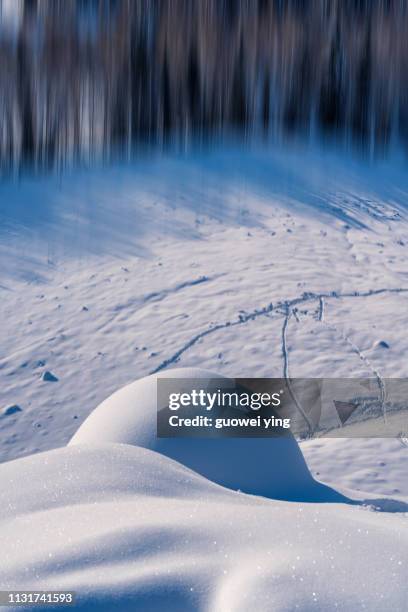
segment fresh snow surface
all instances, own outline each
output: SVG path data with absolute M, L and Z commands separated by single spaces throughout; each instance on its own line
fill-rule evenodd
M 203 475 L 212 481 L 233 489 L 253 494 L 289 500 L 311 500 L 332 499 L 337 496 L 323 486 L 317 484 L 312 478 L 296 441 L 292 436 L 283 438 L 230 438 L 211 439 L 189 438 L 157 438 L 157 378 L 160 374 L 144 378 L 116 392 L 93 411 L 73 437 L 69 444 L 123 443 L 147 448 L 169 457 Z M 184 379 L 217 378 L 217 374 L 197 368 L 169 369 L 161 375 Z M 284 461 L 284 469 L 271 469 L 267 466 L 281 466 Z M 219 379 L 219 388 L 223 389 L 224 378 Z
M 99 446 L 75 445 L 6 463 L 0 466 L 2 487 L 0 493 L 1 584 L 3 589 L 73 589 L 78 592 L 79 604 L 87 609 L 116 610 L 207 610 L 213 612 L 258 610 L 283 611 L 336 610 L 405 611 L 407 598 L 408 524 L 402 506 L 381 512 L 368 502 L 357 505 L 342 503 L 295 503 L 252 496 L 226 489 L 207 480 L 168 458 L 149 450 L 127 445 L 107 444 Z M 284 455 L 280 464 L 259 466 L 260 472 L 286 470 Z
M 230 440 L 223 457 L 205 444 L 161 445 L 154 437 L 151 400 L 125 408 L 146 381 L 132 382 L 175 367 L 204 368 L 226 376 L 407 377 L 408 313 L 407 217 L 408 181 L 405 161 L 367 163 L 298 147 L 288 151 L 222 149 L 197 155 L 153 157 L 124 165 L 6 183 L 0 185 L 0 298 L 0 431 L 0 588 L 76 589 L 83 607 L 111 610 L 306 611 L 406 611 L 408 547 L 408 447 L 399 439 L 319 439 L 300 443 L 305 462 L 294 439 L 273 441 Z
M 0 460 L 7 460 L 66 444 L 91 411 L 117 389 L 152 372 L 172 367 L 197 366 L 228 376 L 311 376 L 400 377 L 408 374 L 405 356 L 408 350 L 408 226 L 407 221 L 408 179 L 404 160 L 369 164 L 330 153 L 299 148 L 290 151 L 221 149 L 197 155 L 153 157 L 106 168 L 73 172 L 60 177 L 26 178 L 17 183 L 10 181 L 0 185 L 0 258 L 2 274 L 0 281 L 0 346 Z M 2 410 L 16 404 L 22 411 L 5 417 Z M 44 381 L 44 371 L 49 371 L 58 381 Z
M 302 442 L 301 448 L 311 472 L 316 478 L 334 486 L 347 488 L 374 494 L 392 496 L 403 496 L 408 499 L 408 448 L 399 439 L 380 439 L 376 438 L 358 439 L 324 439 Z

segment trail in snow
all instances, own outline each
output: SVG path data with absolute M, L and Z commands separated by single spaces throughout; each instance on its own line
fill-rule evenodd
M 339 331 L 337 327 L 324 321 L 324 300 L 348 298 L 364 298 L 389 293 L 408 293 L 408 288 L 382 288 L 378 289 L 372 289 L 365 292 L 350 292 L 340 293 L 335 291 L 321 294 L 308 293 L 294 299 L 280 302 L 274 306 L 272 303 L 268 306 L 250 313 L 240 314 L 238 320 L 215 325 L 201 332 L 192 338 L 169 358 L 165 360 L 156 368 L 149 373 L 155 374 L 177 363 L 182 355 L 192 347 L 200 340 L 215 332 L 240 325 L 244 325 L 260 317 L 269 316 L 273 313 L 282 314 L 279 309 L 283 309 L 282 341 L 283 377 L 286 381 L 288 390 L 299 412 L 307 425 L 309 435 L 313 434 L 314 428 L 292 386 L 290 377 L 289 364 L 289 356 L 287 340 L 289 321 L 293 313 L 293 307 L 298 305 L 317 300 L 319 304 L 318 320 L 336 333 L 340 333 L 341 337 L 347 342 L 358 356 L 371 370 L 378 383 L 380 394 L 380 400 L 384 421 L 386 421 L 386 411 L 385 407 L 386 397 L 386 387 L 383 378 L 354 342 L 346 335 Z
M 187 280 L 168 288 L 158 291 L 152 292 L 140 297 L 132 298 L 123 303 L 116 304 L 113 309 L 114 315 L 106 320 L 103 324 L 98 327 L 99 332 L 103 330 L 114 322 L 117 317 L 121 312 L 130 309 L 132 314 L 153 302 L 159 302 L 170 296 L 178 293 L 188 288 L 197 286 L 205 283 L 209 283 L 225 275 L 226 274 L 217 274 L 210 277 L 208 276 L 201 276 L 195 279 Z
M 316 294 L 308 292 L 301 297 L 297 297 L 291 300 L 280 301 L 276 305 L 270 304 L 255 310 L 248 314 L 241 314 L 237 320 L 217 324 L 201 332 L 194 336 L 170 357 L 166 359 L 150 372 L 152 374 L 156 373 L 178 362 L 180 357 L 200 340 L 205 337 L 217 331 L 234 327 L 240 325 L 244 325 L 260 317 L 269 316 L 272 312 L 280 314 L 278 309 L 282 309 L 289 313 L 294 306 L 318 300 L 323 300 L 350 298 L 364 298 L 383 294 L 408 293 L 408 288 L 382 288 L 369 290 L 365 292 L 357 292 L 359 291 L 341 293 L 335 291 Z M 282 352 L 284 360 L 283 369 L 283 377 L 287 379 L 289 377 L 287 349 L 283 346 L 286 335 L 287 320 L 289 315 L 284 315 L 284 322 L 285 334 L 282 334 Z
M 308 433 L 310 436 L 313 432 L 313 425 L 301 404 L 292 386 L 289 371 L 289 353 L 287 343 L 287 336 L 289 323 L 293 310 L 286 304 L 286 313 L 282 328 L 282 345 L 283 367 L 283 376 L 286 381 L 286 384 L 290 395 L 295 404 L 296 408 L 303 418 L 308 428 Z
M 171 295 L 190 287 L 194 287 L 201 284 L 210 282 L 226 274 L 218 274 L 211 277 L 205 276 L 201 276 L 195 279 L 185 281 L 169 288 L 153 292 L 139 298 L 136 298 L 125 303 L 119 304 L 114 307 L 115 313 L 132 307 L 136 305 L 142 307 L 147 303 L 160 301 Z
M 359 358 L 372 372 L 374 376 L 377 381 L 380 393 L 380 400 L 384 421 L 386 421 L 386 410 L 385 406 L 386 398 L 386 386 L 383 378 L 379 372 L 372 364 L 369 359 L 365 356 L 362 350 L 352 341 L 350 337 L 345 334 L 334 325 L 320 320 L 327 328 L 331 330 L 340 335 L 341 338 L 350 345 L 353 351 L 357 354 Z

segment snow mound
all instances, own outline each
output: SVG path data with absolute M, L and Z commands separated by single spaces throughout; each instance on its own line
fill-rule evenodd
M 2 544 L 0 571 L 2 589 L 70 589 L 77 591 L 79 609 L 154 611 L 158 610 L 187 611 L 200 610 L 242 612 L 252 609 L 282 611 L 293 610 L 359 610 L 403 612 L 407 600 L 406 571 L 408 543 L 408 523 L 402 515 L 373 513 L 362 507 L 340 504 L 296 504 L 239 494 L 218 486 L 166 457 L 148 450 L 126 445 L 74 446 L 39 454 L 0 465 L 0 540 Z
M 157 411 L 156 386 L 158 377 L 166 377 L 190 379 L 197 378 L 219 378 L 221 387 L 226 378 L 199 368 L 179 368 L 143 378 L 119 390 L 98 406 L 85 421 L 71 440 L 70 444 L 120 443 L 143 447 L 158 452 L 179 462 L 209 479 L 226 487 L 252 494 L 289 500 L 324 500 L 336 494 L 313 479 L 308 469 L 296 440 L 292 437 L 278 438 L 177 439 L 157 438 Z

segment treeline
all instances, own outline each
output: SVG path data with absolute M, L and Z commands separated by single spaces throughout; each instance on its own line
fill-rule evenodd
M 187 142 L 239 131 L 249 136 L 262 133 L 278 136 L 288 131 L 315 134 L 325 132 L 372 149 L 387 147 L 391 141 L 408 142 L 408 7 L 404 0 L 183 0 L 16 0 L 14 14 L 3 11 L 0 24 L 0 167 L 41 166 L 62 165 L 74 159 L 108 154 L 113 150 L 131 151 L 137 143 Z

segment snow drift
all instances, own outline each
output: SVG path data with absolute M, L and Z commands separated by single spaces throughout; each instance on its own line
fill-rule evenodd
M 153 450 L 173 459 L 201 474 L 210 480 L 232 489 L 238 489 L 248 493 L 282 499 L 315 501 L 326 500 L 336 494 L 313 479 L 309 471 L 296 441 L 292 436 L 283 438 L 222 438 L 212 439 L 190 438 L 157 438 L 157 377 L 167 377 L 188 379 L 219 378 L 221 389 L 223 382 L 228 383 L 228 379 L 199 368 L 177 368 L 143 378 L 119 390 L 98 406 L 85 421 L 71 440 L 70 444 L 124 443 Z
M 77 591 L 79 609 L 118 610 L 227 611 L 242 612 L 253 608 L 277 612 L 292 610 L 359 610 L 382 611 L 387 608 L 400 612 L 406 609 L 406 572 L 408 537 L 406 520 L 401 515 L 371 512 L 364 508 L 341 504 L 297 504 L 244 495 L 218 486 L 168 458 L 149 450 L 121 444 L 75 445 L 6 463 L 0 466 L 0 540 L 3 546 L 0 561 L 0 583 L 2 589 L 70 589 Z

